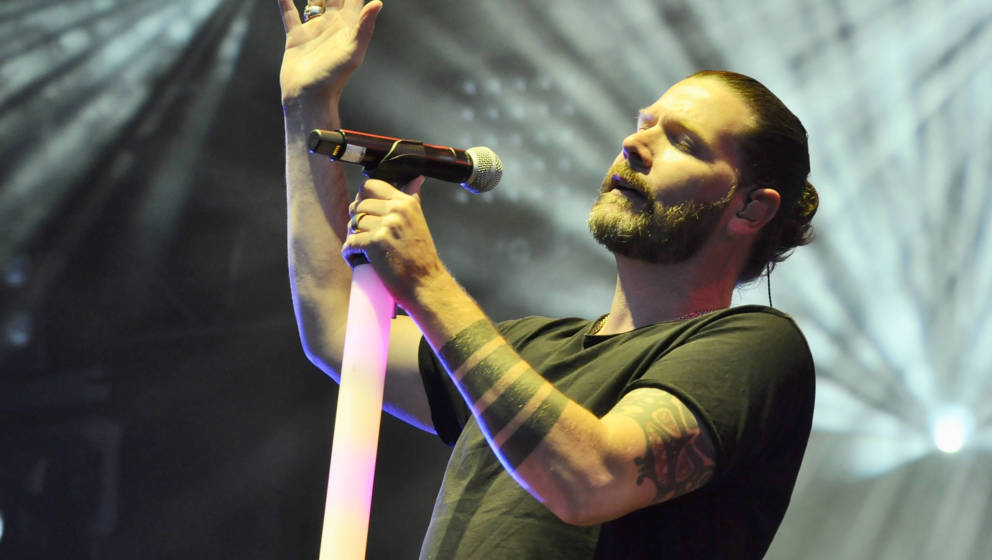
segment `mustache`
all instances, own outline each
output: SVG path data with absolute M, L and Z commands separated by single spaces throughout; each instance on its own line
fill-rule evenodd
M 642 175 L 632 170 L 629 166 L 624 163 L 616 163 L 610 167 L 603 181 L 601 192 L 606 192 L 613 188 L 618 183 L 625 187 L 630 188 L 635 190 L 647 198 L 648 188 L 645 180 Z

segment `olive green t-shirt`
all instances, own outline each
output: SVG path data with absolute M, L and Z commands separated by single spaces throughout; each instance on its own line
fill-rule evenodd
M 580 527 L 563 523 L 510 477 L 492 451 L 456 388 L 426 342 L 421 342 L 420 365 L 436 431 L 443 441 L 454 446 L 420 557 L 434 559 L 514 559 L 761 558 L 769 546 L 787 508 L 811 428 L 815 387 L 814 368 L 806 341 L 790 316 L 763 306 L 741 306 L 688 319 L 654 324 L 620 334 L 603 336 L 590 334 L 594 322 L 581 319 L 526 318 L 499 324 L 500 331 L 530 365 L 567 396 L 602 418 L 624 394 L 638 387 L 656 387 L 675 394 L 710 432 L 717 451 L 716 474 L 704 487 L 667 502 L 651 506 L 598 526 Z

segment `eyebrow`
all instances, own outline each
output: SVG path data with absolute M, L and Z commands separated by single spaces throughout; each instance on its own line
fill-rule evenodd
M 677 129 L 678 132 L 690 135 L 697 151 L 697 157 L 708 160 L 714 157 L 714 152 L 715 146 L 711 145 L 696 129 L 688 125 L 683 121 L 675 117 L 664 117 L 660 119 L 664 127 Z M 647 120 L 650 122 L 657 122 L 659 119 L 645 110 L 638 111 L 638 123 Z
M 670 117 L 660 119 L 664 124 L 678 128 L 690 134 L 701 143 L 708 145 L 703 139 L 703 137 L 695 128 L 676 118 Z M 647 108 L 638 110 L 637 121 L 639 123 L 643 121 L 654 122 L 658 122 L 659 118 L 649 113 Z
M 709 145 L 698 131 L 684 122 L 676 118 L 669 117 L 661 120 L 666 127 L 671 127 L 679 129 L 679 130 L 687 133 L 694 137 L 696 141 L 703 145 L 708 147 Z

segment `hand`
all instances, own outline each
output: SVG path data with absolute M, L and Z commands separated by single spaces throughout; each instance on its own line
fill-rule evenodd
M 406 192 L 397 189 L 387 182 L 373 179 L 366 181 L 349 207 L 349 214 L 358 217 L 356 229 L 350 229 L 342 251 L 345 257 L 357 253 L 364 253 L 380 278 L 401 307 L 407 310 L 407 305 L 412 303 L 418 288 L 429 284 L 441 274 L 448 274 L 438 256 L 422 210 L 419 192 L 424 179 L 420 176 L 407 185 Z
M 376 17 L 383 6 L 379 0 L 364 4 L 364 0 L 314 0 L 314 5 L 328 2 L 325 13 L 305 23 L 301 22 L 300 15 L 292 0 L 278 0 L 286 33 L 286 45 L 280 73 L 283 102 L 292 101 L 337 102 L 349 77 L 362 62 L 373 32 Z

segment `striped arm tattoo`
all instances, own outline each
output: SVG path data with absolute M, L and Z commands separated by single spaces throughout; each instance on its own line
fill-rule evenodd
M 625 396 L 611 412 L 620 414 L 632 419 L 641 427 L 646 439 L 645 455 L 633 459 L 638 471 L 637 486 L 649 480 L 657 490 L 653 503 L 659 503 L 687 493 L 702 486 L 712 477 L 715 466 L 715 450 L 710 439 L 704 434 L 693 413 L 674 396 L 664 391 L 655 389 L 638 389 Z
M 551 430 L 564 410 L 569 400 L 529 366 L 503 338 L 488 320 L 482 319 L 467 327 L 446 343 L 439 351 L 440 357 L 467 400 L 484 432 L 497 452 L 512 469 L 516 469 L 534 450 Z

